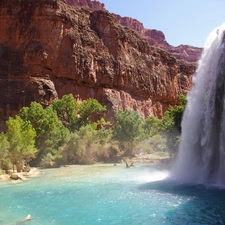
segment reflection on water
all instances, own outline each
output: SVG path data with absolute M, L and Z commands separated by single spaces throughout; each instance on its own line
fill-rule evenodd
M 15 224 L 30 214 L 34 219 L 25 223 L 32 225 L 44 225 L 55 224 L 59 225 L 76 224 L 87 224 L 85 225 L 106 224 L 127 224 L 131 225 L 168 224 L 223 224 L 225 220 L 225 203 L 223 202 L 225 195 L 225 190 L 212 187 L 176 184 L 168 179 L 168 171 L 164 168 L 160 168 L 152 164 L 140 164 L 135 168 L 126 169 L 124 164 L 119 164 L 115 166 L 109 164 L 107 165 L 76 166 L 54 169 L 48 169 L 40 176 L 21 183 L 14 183 L 0 182 L 0 224 L 8 225 Z

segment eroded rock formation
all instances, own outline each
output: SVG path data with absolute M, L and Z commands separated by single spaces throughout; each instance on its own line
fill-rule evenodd
M 105 10 L 104 4 L 99 2 L 100 1 L 92 0 L 66 0 L 66 3 L 70 4 L 68 5 L 82 6 L 80 7 L 85 6 L 86 6 L 92 10 L 92 11 L 95 10 Z
M 147 40 L 149 44 L 159 47 L 173 54 L 177 59 L 184 60 L 190 62 L 197 62 L 200 58 L 203 49 L 201 48 L 196 47 L 187 45 L 171 46 L 166 40 L 165 36 L 163 32 L 155 29 L 146 29 L 141 22 L 133 18 L 129 17 L 121 17 L 120 15 L 116 14 L 111 14 L 114 15 L 118 21 L 122 26 L 128 27 L 136 31 L 140 34 L 140 36 Z M 91 11 L 98 10 L 106 10 L 104 4 L 100 3 L 99 1 L 85 0 L 66 0 L 68 4 L 78 6 L 85 6 L 89 7 Z
M 155 46 L 163 49 L 173 54 L 177 59 L 184 60 L 190 62 L 197 62 L 200 58 L 202 52 L 202 48 L 195 47 L 187 45 L 180 45 L 175 47 L 170 45 L 166 40 L 165 36 L 163 32 L 155 29 L 148 29 L 144 28 L 143 24 L 138 21 L 138 20 L 128 17 L 122 17 L 119 15 L 113 14 L 117 19 L 121 25 L 126 26 L 133 29 L 139 33 L 144 39 L 148 41 L 148 43 Z
M 106 119 L 111 120 L 115 110 L 128 108 L 136 110 L 144 117 L 151 115 L 161 117 L 169 105 L 174 105 L 177 101 L 177 95 L 188 91 L 191 84 L 191 78 L 196 68 L 195 64 L 177 60 L 173 55 L 159 48 L 153 47 L 136 32 L 126 27 L 121 26 L 113 15 L 104 10 L 91 11 L 84 7 L 71 6 L 60 0 L 39 0 L 32 3 L 28 0 L 1 0 L 0 5 L 0 91 L 1 95 L 0 102 L 0 130 L 4 129 L 4 121 L 19 111 L 21 107 L 29 105 L 31 101 L 37 101 L 45 105 L 50 104 L 52 100 L 61 97 L 65 94 L 72 93 L 77 100 L 83 100 L 89 98 L 94 98 L 107 107 Z

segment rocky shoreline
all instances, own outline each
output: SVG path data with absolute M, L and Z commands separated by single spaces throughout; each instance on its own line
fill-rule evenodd
M 9 171 L 9 173 L 7 174 L 1 174 L 0 177 L 0 181 L 7 181 L 12 180 L 21 181 L 26 180 L 31 177 L 34 177 L 41 173 L 43 173 L 43 170 L 40 170 L 34 167 L 30 169 L 29 172 L 17 172 Z
M 153 154 L 140 155 L 138 154 L 134 156 L 136 157 L 126 157 L 122 159 L 122 162 L 124 162 L 129 164 L 133 164 L 142 162 L 149 163 L 156 163 L 160 165 L 161 166 L 163 165 L 167 167 L 171 166 L 171 165 L 173 162 L 175 160 L 169 157 L 161 157 L 157 155 Z M 30 168 L 29 172 L 14 172 L 11 170 L 6 173 L 0 174 L 0 182 L 3 181 L 23 181 L 29 179 L 27 178 L 35 177 L 39 174 L 44 172 L 43 170 L 33 167 L 31 168 Z M 64 166 L 62 167 L 66 167 L 68 166 Z M 116 164 L 117 163 L 113 164 L 116 165 Z M 1 169 L 0 171 L 1 173 Z

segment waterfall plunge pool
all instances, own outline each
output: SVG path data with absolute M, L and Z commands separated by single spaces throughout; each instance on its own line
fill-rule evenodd
M 139 163 L 138 167 L 126 169 L 124 164 L 119 164 L 116 166 L 109 164 L 100 164 L 88 166 L 76 166 L 54 169 L 48 169 L 37 177 L 20 183 L 4 182 L 0 182 L 0 224 L 8 225 L 21 224 L 17 223 L 29 214 L 34 218 L 24 224 L 37 225 L 48 225 L 52 224 L 63 225 L 79 225 L 83 224 L 88 225 L 117 225 L 121 224 L 125 225 L 174 224 L 225 224 L 225 189 L 220 188 L 209 185 L 195 185 L 181 184 L 174 182 L 169 179 L 169 171 L 156 164 L 143 164 Z

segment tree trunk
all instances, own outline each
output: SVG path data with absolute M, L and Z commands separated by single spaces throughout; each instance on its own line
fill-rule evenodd
M 22 172 L 23 170 L 23 163 L 22 162 L 18 162 L 16 165 L 17 169 L 17 172 Z

